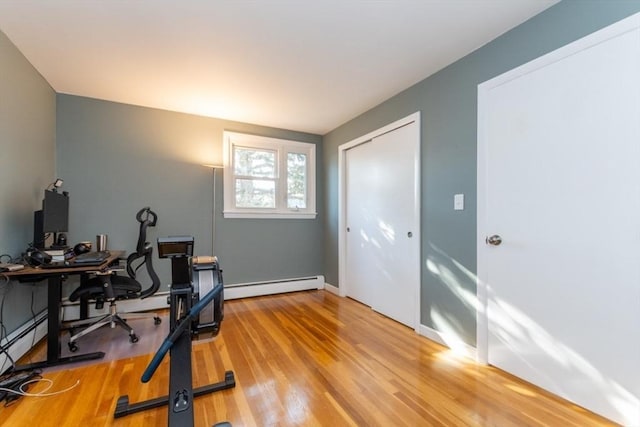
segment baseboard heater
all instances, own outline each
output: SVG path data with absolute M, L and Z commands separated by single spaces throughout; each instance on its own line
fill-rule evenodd
M 224 290 L 225 300 L 283 293 L 324 288 L 324 276 L 318 276 L 280 280 L 257 282 L 237 284 L 226 285 Z
M 226 300 L 291 292 L 324 288 L 324 275 L 308 277 L 247 283 L 225 285 L 224 295 Z M 158 292 L 152 296 L 143 300 L 138 299 L 126 300 L 117 302 L 118 311 L 123 312 L 133 312 L 159 310 L 168 308 L 167 298 L 169 294 L 168 292 Z M 80 313 L 79 302 L 72 303 L 67 300 L 63 302 L 63 321 L 70 321 L 79 319 Z M 95 304 L 89 304 L 89 316 L 92 317 L 108 314 L 109 310 L 107 303 L 101 310 L 95 309 Z
M 145 299 L 138 299 L 122 300 L 116 302 L 118 311 L 122 313 L 133 312 L 139 312 L 165 309 L 169 308 L 168 301 L 169 291 L 159 292 Z M 62 320 L 66 322 L 80 319 L 80 302 L 70 302 L 65 298 L 63 301 L 63 311 Z M 89 317 L 97 317 L 109 314 L 109 303 L 105 302 L 102 309 L 95 309 L 95 303 L 90 302 L 88 306 L 89 313 Z
M 46 336 L 47 330 L 47 311 L 45 310 L 36 315 L 35 318 L 26 322 L 0 342 L 3 349 L 10 355 L 12 360 L 17 363 L 18 359 L 22 357 L 37 343 Z M 11 367 L 11 360 L 3 350 L 0 354 L 0 373 L 4 372 Z

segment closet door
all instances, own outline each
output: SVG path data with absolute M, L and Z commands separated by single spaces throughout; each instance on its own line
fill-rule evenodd
M 347 295 L 370 306 L 375 310 L 412 328 L 417 326 L 417 315 L 419 300 L 419 198 L 417 185 L 419 150 L 418 125 L 414 122 L 407 125 L 375 137 L 369 141 L 351 148 L 346 152 L 346 275 Z

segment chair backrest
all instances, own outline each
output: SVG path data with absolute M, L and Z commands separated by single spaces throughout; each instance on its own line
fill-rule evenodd
M 152 259 L 153 249 L 153 245 L 146 241 L 146 234 L 147 228 L 155 226 L 157 222 L 157 215 L 149 207 L 145 207 L 137 213 L 136 218 L 140 224 L 138 240 L 136 247 L 136 251 L 128 256 L 126 268 L 128 274 L 131 278 L 136 280 L 136 272 L 144 265 L 151 280 L 151 284 L 148 288 L 141 290 L 141 298 L 143 299 L 156 293 L 160 287 L 160 280 L 153 267 Z

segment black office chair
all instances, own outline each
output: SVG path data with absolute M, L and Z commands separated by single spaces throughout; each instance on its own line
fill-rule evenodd
M 127 276 L 115 274 L 122 269 L 115 267 L 103 271 L 94 273 L 95 277 L 87 280 L 71 293 L 69 300 L 73 302 L 80 300 L 84 302 L 91 300 L 96 302 L 96 307 L 101 308 L 105 302 L 109 303 L 110 313 L 95 321 L 88 321 L 84 320 L 68 323 L 72 333 L 68 343 L 70 351 L 74 352 L 78 350 L 76 340 L 96 330 L 105 325 L 109 325 L 113 328 L 117 325 L 129 332 L 130 342 L 135 343 L 139 339 L 129 324 L 118 313 L 116 307 L 116 301 L 130 299 L 144 299 L 156 293 L 160 286 L 160 281 L 153 268 L 152 259 L 153 248 L 152 244 L 146 241 L 146 228 L 156 226 L 157 216 L 148 206 L 137 212 L 136 218 L 140 225 L 139 234 L 136 251 L 128 256 L 126 264 Z M 144 265 L 151 280 L 150 286 L 143 290 L 141 284 L 136 278 L 137 271 Z M 157 314 L 133 313 L 127 313 L 126 318 L 153 318 L 156 325 L 162 323 Z M 74 335 L 73 331 L 76 327 L 88 325 L 86 328 Z

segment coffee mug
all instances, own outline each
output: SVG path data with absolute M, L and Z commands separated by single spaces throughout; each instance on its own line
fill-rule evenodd
M 96 251 L 103 251 L 107 249 L 107 235 L 105 234 L 100 234 L 96 236 Z

